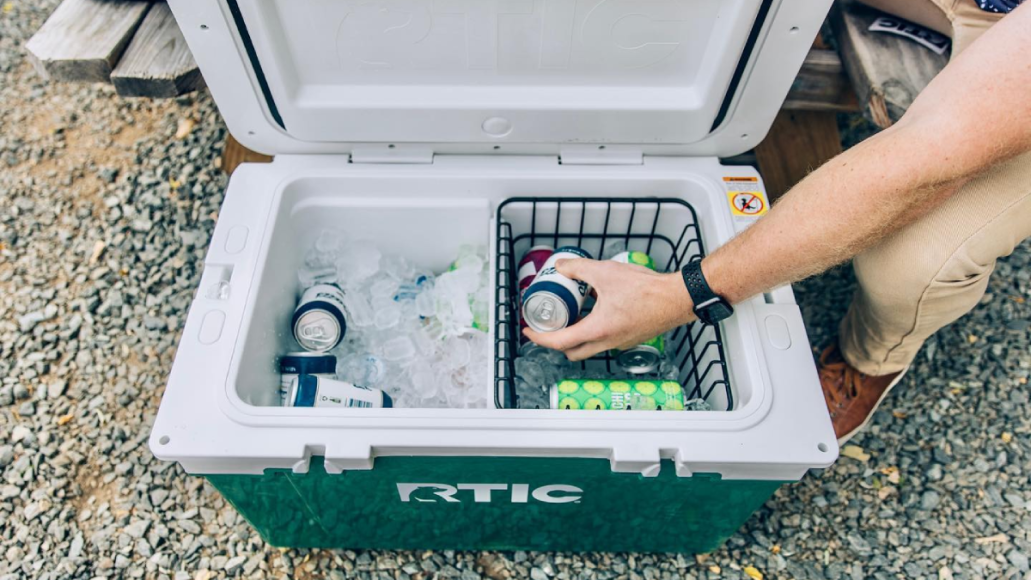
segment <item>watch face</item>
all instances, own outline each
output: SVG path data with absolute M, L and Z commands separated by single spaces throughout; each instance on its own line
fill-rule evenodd
M 697 313 L 701 321 L 707 324 L 713 325 L 731 316 L 734 312 L 732 307 L 724 300 L 720 299 L 700 309 Z

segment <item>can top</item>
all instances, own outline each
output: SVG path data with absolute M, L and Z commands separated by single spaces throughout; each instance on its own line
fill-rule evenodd
M 337 345 L 342 337 L 342 327 L 338 318 L 324 310 L 314 309 L 303 313 L 298 317 L 294 326 L 294 335 L 301 347 L 313 352 L 320 353 L 330 350 Z
M 523 318 L 529 327 L 538 332 L 551 332 L 560 330 L 568 325 L 570 318 L 569 308 L 564 300 L 554 293 L 547 291 L 537 291 L 527 297 L 524 303 L 523 312 Z
M 643 344 L 620 352 L 617 356 L 617 363 L 623 370 L 632 374 L 643 374 L 653 372 L 659 368 L 662 360 L 662 355 L 660 351 L 653 346 Z

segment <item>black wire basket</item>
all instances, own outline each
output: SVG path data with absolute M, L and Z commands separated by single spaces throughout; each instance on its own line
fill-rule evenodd
M 520 346 L 519 301 L 517 263 L 532 246 L 545 244 L 555 247 L 575 245 L 600 258 L 610 241 L 624 242 L 628 250 L 645 252 L 652 257 L 658 271 L 673 272 L 692 261 L 701 260 L 705 253 L 695 209 L 684 200 L 672 198 L 560 198 L 521 197 L 505 200 L 498 209 L 495 312 L 495 403 L 498 408 L 516 408 L 515 365 Z M 720 410 L 732 410 L 734 402 L 720 327 L 696 322 L 677 328 L 668 336 L 666 351 L 679 371 L 678 379 L 682 385 L 687 399 L 704 399 Z M 580 363 L 582 370 L 596 369 L 608 374 L 617 369 L 614 357 L 608 351 Z M 588 314 L 592 303 L 588 299 L 583 311 Z M 650 378 L 657 375 L 644 374 L 636 378 Z

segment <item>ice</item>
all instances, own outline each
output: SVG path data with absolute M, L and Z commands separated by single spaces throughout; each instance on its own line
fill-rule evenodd
M 628 248 L 626 239 L 619 239 L 617 240 L 613 240 L 606 243 L 601 254 L 601 260 L 608 260 L 622 252 L 627 251 Z
M 375 245 L 366 241 L 356 241 L 346 244 L 342 249 L 336 262 L 339 275 L 343 284 L 350 287 L 357 287 L 363 281 L 377 273 L 380 268 L 381 253 Z
M 298 270 L 298 278 L 302 289 L 306 289 L 318 284 L 332 284 L 338 282 L 336 266 L 330 265 L 313 268 L 305 266 Z
M 206 294 L 207 298 L 218 300 L 229 300 L 231 289 L 230 283 L 224 280 L 220 280 L 210 286 Z
M 350 354 L 338 363 L 337 372 L 338 376 L 355 384 L 365 386 L 378 386 L 384 377 L 386 371 L 383 361 L 370 354 Z
M 370 241 L 350 239 L 336 229 L 318 232 L 297 274 L 299 282 L 305 287 L 322 281 L 334 281 L 345 290 L 345 305 L 348 329 L 344 341 L 333 352 L 338 358 L 337 376 L 354 383 L 381 388 L 393 398 L 395 406 L 413 408 L 482 408 L 492 405 L 493 387 L 490 377 L 493 345 L 486 332 L 490 311 L 489 275 L 486 248 L 481 246 L 462 246 L 449 270 L 436 275 L 410 262 L 402 255 L 383 253 Z
M 419 316 L 424 317 L 432 316 L 436 312 L 435 300 L 431 291 L 427 291 L 425 292 L 420 292 L 416 297 L 414 301 L 416 310 Z
M 516 360 L 515 365 L 517 376 L 523 381 L 530 385 L 539 387 L 544 386 L 547 380 L 547 376 L 540 363 L 530 358 L 523 357 Z
M 516 378 L 516 389 L 517 407 L 520 409 L 548 409 L 550 406 L 550 399 L 548 391 L 542 387 L 532 385 L 523 380 Z
M 347 311 L 346 319 L 349 327 L 356 328 L 368 327 L 374 324 L 375 320 L 375 313 L 370 306 L 365 297 L 355 291 L 345 292 L 344 304 Z M 351 329 L 347 332 L 353 332 Z
M 684 403 L 684 411 L 712 411 L 713 407 L 705 399 L 697 398 L 689 400 Z
M 394 328 L 399 324 L 402 314 L 402 310 L 400 306 L 394 302 L 378 307 L 375 316 L 375 326 L 382 330 Z
M 343 249 L 345 242 L 345 235 L 341 230 L 328 229 L 320 232 L 314 244 L 315 251 L 321 254 L 332 255 L 336 255 Z
M 401 335 L 394 338 L 383 344 L 382 351 L 384 359 L 390 361 L 401 362 L 408 361 L 416 356 L 416 348 L 410 337 Z

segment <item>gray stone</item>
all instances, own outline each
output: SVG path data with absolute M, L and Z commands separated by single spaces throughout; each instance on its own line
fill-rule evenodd
M 940 503 L 941 499 L 940 494 L 933 490 L 928 490 L 922 494 L 920 503 L 921 509 L 930 511 L 936 509 Z
M 14 451 L 12 445 L 4 445 L 0 447 L 0 469 L 4 468 L 12 463 L 14 456 Z

